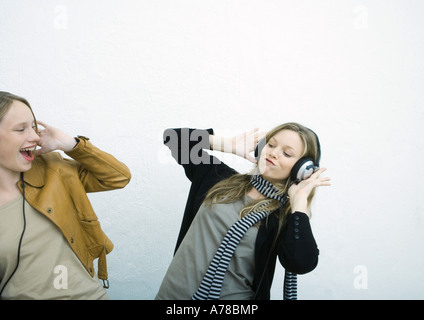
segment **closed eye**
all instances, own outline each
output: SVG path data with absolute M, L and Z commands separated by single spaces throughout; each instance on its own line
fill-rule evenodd
M 34 122 L 30 123 L 21 123 L 17 125 L 16 126 L 14 130 L 14 131 L 19 132 L 25 132 L 28 128 L 32 128 L 32 129 L 36 130 L 37 127 Z

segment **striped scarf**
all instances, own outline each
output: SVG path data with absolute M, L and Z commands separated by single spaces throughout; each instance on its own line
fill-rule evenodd
M 225 274 L 228 268 L 231 259 L 240 241 L 249 228 L 263 219 L 271 213 L 263 208 L 272 200 L 259 207 L 257 212 L 252 212 L 236 222 L 229 230 L 221 243 L 206 272 L 202 280 L 196 293 L 193 295 L 192 300 L 219 300 Z M 251 182 L 254 187 L 262 194 L 268 198 L 280 201 L 280 207 L 284 206 L 287 199 L 286 195 L 280 192 L 269 182 L 260 175 L 252 175 Z M 288 292 L 293 295 L 293 278 L 290 283 L 292 287 Z M 286 271 L 285 283 L 286 285 L 287 273 Z M 287 297 L 286 292 L 283 296 Z

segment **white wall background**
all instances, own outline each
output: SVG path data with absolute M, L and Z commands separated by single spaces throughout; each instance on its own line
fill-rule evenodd
M 112 299 L 153 299 L 171 259 L 189 186 L 182 169 L 174 161 L 160 139 L 165 128 L 184 126 L 201 128 L 214 127 L 216 134 L 229 135 L 256 127 L 266 130 L 286 121 L 298 121 L 312 128 L 320 135 L 323 151 L 322 163 L 333 182 L 333 187 L 319 190 L 314 205 L 313 230 L 320 248 L 320 263 L 313 273 L 299 277 L 299 299 L 424 299 L 423 249 L 424 238 L 423 203 L 423 136 L 421 128 L 423 117 L 424 53 L 423 2 L 418 0 L 329 1 L 235 0 L 106 0 L 2 0 L 0 6 L 0 89 L 24 96 L 30 101 L 38 118 L 75 135 L 86 135 L 99 147 L 113 154 L 128 165 L 134 177 L 126 189 L 90 196 L 104 229 L 116 246 L 108 258 L 111 287 L 109 293 Z M 282 269 L 278 268 L 272 290 L 272 299 L 281 299 Z M 223 160 L 241 171 L 248 171 L 250 164 L 226 155 Z

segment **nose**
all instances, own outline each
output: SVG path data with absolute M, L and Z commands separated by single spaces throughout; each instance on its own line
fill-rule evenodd
M 32 128 L 31 127 L 30 132 L 28 139 L 29 141 L 37 143 L 39 142 L 40 138 L 36 130 L 37 129 Z
M 276 159 L 277 157 L 277 151 L 276 149 L 278 148 L 272 148 L 269 153 L 270 156 Z

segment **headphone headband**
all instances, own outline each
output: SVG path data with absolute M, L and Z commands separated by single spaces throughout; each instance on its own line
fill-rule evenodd
M 317 158 L 316 165 L 319 167 L 321 156 L 321 148 L 319 139 L 317 134 L 312 130 L 308 128 L 307 128 L 309 131 L 313 133 L 316 139 L 317 147 Z

